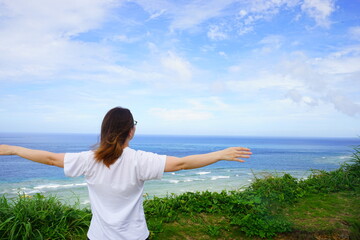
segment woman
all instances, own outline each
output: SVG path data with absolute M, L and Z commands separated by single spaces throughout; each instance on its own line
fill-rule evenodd
M 131 240 L 143 240 L 148 238 L 149 234 L 146 224 L 142 201 L 144 181 L 162 178 L 164 172 L 172 172 L 187 169 L 199 168 L 223 160 L 244 162 L 241 158 L 249 158 L 251 154 L 249 148 L 235 147 L 205 154 L 187 156 L 181 158 L 134 150 L 129 147 L 129 143 L 135 134 L 136 124 L 130 111 L 124 108 L 117 107 L 110 110 L 104 117 L 101 128 L 100 143 L 94 151 L 88 151 L 77 153 L 54 153 L 45 151 L 29 149 L 17 146 L 0 145 L 0 155 L 16 155 L 37 162 L 63 168 L 66 176 L 73 177 L 84 175 L 87 183 L 92 213 L 92 218 L 87 237 L 92 240 L 118 239 Z

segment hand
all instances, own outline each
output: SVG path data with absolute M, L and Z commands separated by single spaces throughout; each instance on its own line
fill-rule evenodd
M 0 155 L 15 155 L 14 148 L 14 146 L 6 145 L 0 145 Z
M 246 162 L 240 158 L 250 158 L 250 155 L 253 153 L 249 150 L 251 149 L 240 147 L 231 147 L 220 151 L 220 159 L 223 160 L 233 161 Z

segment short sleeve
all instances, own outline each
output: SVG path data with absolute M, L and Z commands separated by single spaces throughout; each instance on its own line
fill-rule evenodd
M 137 158 L 138 170 L 139 178 L 144 181 L 148 180 L 161 179 L 163 175 L 165 167 L 166 159 L 166 155 L 161 155 L 149 152 L 139 151 L 137 151 Z
M 88 162 L 89 154 L 90 156 L 90 151 L 86 151 L 88 152 L 72 153 L 66 153 L 64 159 L 64 172 L 66 176 L 71 177 L 75 177 L 80 176 L 86 174 L 86 167 Z

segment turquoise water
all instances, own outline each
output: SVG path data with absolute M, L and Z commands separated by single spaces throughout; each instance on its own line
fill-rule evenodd
M 360 144 L 360 139 L 346 138 L 298 138 L 242 137 L 176 136 L 160 136 L 140 135 L 135 137 L 131 143 L 131 148 L 179 157 L 194 154 L 198 154 L 213 151 L 232 146 L 242 146 L 251 148 L 253 156 L 244 163 L 221 161 L 215 164 L 199 169 L 189 170 L 170 173 L 165 173 L 162 180 L 150 181 L 146 183 L 144 194 L 151 196 L 162 196 L 172 193 L 178 194 L 189 191 L 220 191 L 224 189 L 233 190 L 245 187 L 253 181 L 254 175 L 261 176 L 271 173 L 280 174 L 287 172 L 298 178 L 306 178 L 312 169 L 334 170 L 342 163 L 350 159 L 353 147 Z M 85 205 L 89 204 L 84 178 L 68 178 L 64 176 L 63 169 L 36 163 L 14 156 L 0 156 L 0 194 L 5 194 L 10 197 L 14 196 L 18 193 L 32 194 L 37 193 L 56 195 L 66 201 L 74 202 L 78 198 L 81 203 Z M 91 149 L 98 140 L 98 136 L 93 134 L 7 134 L 1 133 L 0 138 L 0 144 L 11 144 L 56 152 L 77 152 Z

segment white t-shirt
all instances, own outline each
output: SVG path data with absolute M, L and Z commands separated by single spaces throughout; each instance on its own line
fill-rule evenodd
M 136 151 L 128 147 L 123 150 L 121 157 L 113 164 L 109 168 L 95 160 L 93 151 L 89 151 L 77 153 L 66 153 L 64 160 L 64 171 L 66 176 L 73 177 L 84 175 L 88 186 L 89 196 L 93 215 L 87 237 L 91 240 L 143 240 L 147 238 L 149 234 L 146 223 L 143 207 L 143 191 L 144 181 L 154 179 L 161 179 L 165 168 L 166 156 L 142 151 Z

